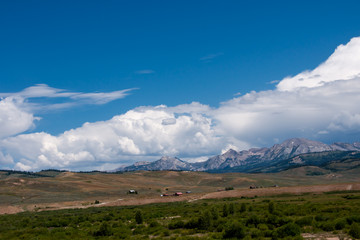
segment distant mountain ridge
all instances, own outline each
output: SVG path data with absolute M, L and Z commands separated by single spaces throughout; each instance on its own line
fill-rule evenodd
M 213 172 L 274 172 L 286 169 L 286 167 L 301 166 L 305 164 L 300 158 L 296 159 L 295 157 L 305 154 L 327 152 L 335 152 L 360 151 L 360 143 L 356 142 L 352 144 L 346 143 L 334 143 L 329 145 L 321 142 L 300 138 L 293 138 L 285 141 L 280 144 L 276 144 L 270 148 L 253 148 L 248 150 L 238 151 L 231 149 L 224 153 L 210 158 L 206 162 L 189 163 L 178 158 L 170 157 L 165 157 L 153 162 L 138 162 L 130 166 L 116 170 L 123 171 L 131 171 L 146 170 L 150 171 L 163 170 L 204 171 Z M 328 154 L 328 161 L 337 156 L 336 154 Z M 308 165 L 316 164 L 309 161 L 305 162 Z
M 138 162 L 133 165 L 123 168 L 124 171 L 130 171 L 145 170 L 149 171 L 160 170 L 188 170 L 192 169 L 192 168 L 191 164 L 178 158 L 174 157 L 163 156 L 162 158 L 154 162 Z

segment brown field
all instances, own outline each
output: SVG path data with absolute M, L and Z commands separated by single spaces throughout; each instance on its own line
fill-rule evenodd
M 136 172 L 118 174 L 100 173 L 49 172 L 49 177 L 31 177 L 20 174 L 5 175 L 4 171 L 0 173 L 0 214 L 9 214 L 24 211 L 39 211 L 69 208 L 84 208 L 92 206 L 109 206 L 132 205 L 179 201 L 195 201 L 199 199 L 270 195 L 285 194 L 318 193 L 331 191 L 354 190 L 360 190 L 360 175 L 357 169 L 347 171 L 314 176 L 310 173 L 318 170 L 313 167 L 305 167 L 274 174 L 249 174 L 235 173 L 213 174 L 201 172 L 178 172 L 174 171 Z M 184 192 L 183 196 L 175 196 L 161 197 L 160 195 L 166 193 L 171 195 L 177 191 Z M 139 194 L 127 194 L 129 189 L 136 189 Z M 236 190 L 226 191 L 221 191 L 226 187 L 234 187 Z M 250 185 L 257 186 L 257 189 L 249 189 Z M 100 204 L 94 204 L 97 199 Z M 190 194 L 184 193 L 191 190 Z M 272 187 L 277 184 L 280 187 Z

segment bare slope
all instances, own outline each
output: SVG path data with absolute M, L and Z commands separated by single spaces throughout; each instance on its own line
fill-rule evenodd
M 250 185 L 259 187 L 260 191 L 264 191 L 272 186 L 277 185 L 281 187 L 311 185 L 316 184 L 331 185 L 341 183 L 360 182 L 360 169 L 356 168 L 345 171 L 333 172 L 317 167 L 303 167 L 277 173 L 269 174 L 255 174 L 233 173 L 214 174 L 202 172 L 172 171 L 150 171 L 130 172 L 121 174 L 99 173 L 101 172 L 87 173 L 61 172 L 41 172 L 37 175 L 30 175 L 18 173 L 0 172 L 0 207 L 2 213 L 10 213 L 27 210 L 37 210 L 94 206 L 95 200 L 101 201 L 98 206 L 113 204 L 140 204 L 163 201 L 172 201 L 198 199 L 204 195 L 215 192 L 226 187 L 233 187 L 238 191 L 248 189 Z M 160 198 L 160 194 L 172 194 L 178 191 L 192 191 L 183 198 L 167 197 Z M 127 194 L 129 189 L 135 189 L 140 194 Z M 227 195 L 218 193 L 222 196 Z

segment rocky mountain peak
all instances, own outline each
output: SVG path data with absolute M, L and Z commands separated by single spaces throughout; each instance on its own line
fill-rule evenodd
M 135 163 L 134 162 L 134 166 L 140 166 L 149 164 L 152 162 L 146 161 L 140 161 Z
M 293 158 L 301 154 L 331 151 L 360 151 L 360 143 L 355 143 L 351 144 L 345 143 L 336 143 L 329 145 L 323 143 L 302 138 L 291 138 L 279 144 L 276 144 L 270 148 L 253 148 L 248 150 L 236 151 L 234 149 L 230 149 L 224 153 L 210 158 L 207 161 L 199 163 L 189 163 L 180 159 L 175 157 L 163 156 L 158 160 L 153 162 L 138 162 L 131 166 L 125 167 L 123 171 L 150 170 L 184 170 L 207 171 L 228 171 L 228 170 L 244 172 L 251 171 L 251 169 L 261 169 L 285 160 Z
M 170 162 L 173 161 L 178 161 L 179 159 L 175 157 L 163 156 L 157 161 L 166 161 Z
M 227 150 L 226 152 L 221 155 L 225 157 L 230 157 L 238 154 L 238 152 L 232 149 Z

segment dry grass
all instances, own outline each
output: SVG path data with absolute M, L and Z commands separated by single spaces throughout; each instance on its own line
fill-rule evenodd
M 239 197 L 243 196 L 266 195 L 288 193 L 319 192 L 339 190 L 348 190 L 350 185 L 352 190 L 360 190 L 360 175 L 357 169 L 346 172 L 325 174 L 320 176 L 310 176 L 306 173 L 317 170 L 310 167 L 305 167 L 274 174 L 247 174 L 237 173 L 213 174 L 202 172 L 177 172 L 169 171 L 147 172 L 133 172 L 120 174 L 63 172 L 52 177 L 27 177 L 23 175 L 9 175 L 1 174 L 0 179 L 0 214 L 24 211 L 37 211 L 64 208 L 81 208 L 93 206 L 96 199 L 101 203 L 95 206 L 124 205 L 132 205 L 174 201 L 191 201 L 206 198 Z M 185 194 L 181 197 L 160 197 L 160 194 L 165 193 L 171 194 L 178 191 L 191 191 L 191 194 Z M 233 191 L 216 192 L 219 189 L 223 189 L 230 186 L 235 187 Z M 138 191 L 138 195 L 127 194 L 128 189 L 134 189 Z M 262 186 L 263 188 L 248 190 L 250 185 Z M 270 187 L 276 184 L 281 187 L 277 188 Z M 316 184 L 318 186 L 307 186 Z

